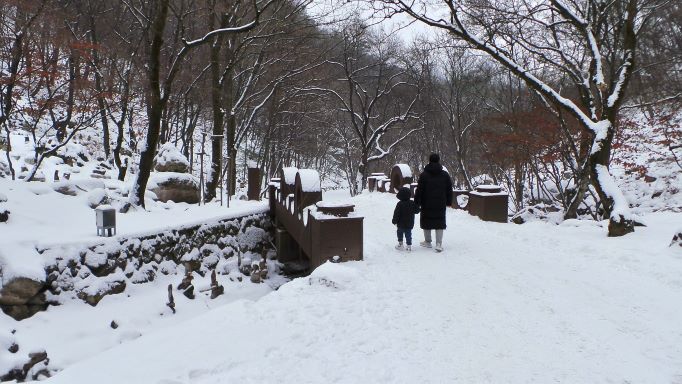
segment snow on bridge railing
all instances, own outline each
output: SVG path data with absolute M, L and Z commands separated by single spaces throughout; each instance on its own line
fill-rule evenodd
M 268 187 L 269 193 L 270 214 L 276 220 L 276 244 L 279 261 L 285 264 L 295 265 L 300 272 L 304 269 L 311 270 L 328 261 L 338 262 L 363 259 L 363 217 L 354 212 L 354 205 L 350 204 L 336 205 L 322 202 L 322 192 L 319 174 L 316 170 L 289 167 L 279 170 L 279 178 L 271 180 Z
M 500 186 L 496 185 L 478 185 L 474 191 L 453 189 L 452 194 L 452 208 L 466 210 L 472 215 L 476 216 L 485 221 L 504 222 L 508 222 L 508 194 L 502 190 Z M 418 184 L 410 167 L 406 164 L 394 164 L 391 170 L 389 178 L 383 173 L 372 173 L 368 178 L 368 188 L 370 192 L 385 192 L 396 193 L 401 186 L 409 187 L 414 197 Z M 459 202 L 459 197 L 465 197 L 468 202 L 463 205 Z

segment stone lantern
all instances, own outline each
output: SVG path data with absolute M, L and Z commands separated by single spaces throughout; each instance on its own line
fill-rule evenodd
M 100 205 L 95 209 L 96 213 L 96 217 L 97 233 L 98 236 L 110 237 L 116 234 L 116 211 L 112 206 L 108 205 Z

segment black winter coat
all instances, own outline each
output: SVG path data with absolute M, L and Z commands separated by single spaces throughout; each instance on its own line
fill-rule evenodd
M 421 209 L 420 222 L 421 229 L 446 229 L 446 208 L 452 204 L 452 182 L 449 174 L 443 170 L 442 164 L 436 163 L 429 163 L 419 177 L 417 189 L 415 193 L 415 201 Z
M 394 211 L 392 223 L 398 226 L 398 228 L 405 229 L 414 229 L 414 218 L 416 213 L 419 213 L 418 206 L 410 199 L 411 193 L 409 188 L 402 187 L 397 194 L 397 198 L 400 200 L 397 204 Z

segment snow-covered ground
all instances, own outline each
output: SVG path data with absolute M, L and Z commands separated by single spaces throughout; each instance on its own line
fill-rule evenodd
M 54 183 L 13 181 L 6 179 L 0 179 L 0 190 L 7 199 L 0 208 L 10 210 L 10 220 L 0 226 L 0 287 L 3 281 L 8 281 L 15 276 L 25 276 L 42 280 L 44 276 L 44 267 L 50 260 L 45 260 L 34 250 L 56 244 L 96 244 L 103 239 L 96 234 L 95 210 L 90 205 L 92 200 L 99 200 L 103 194 L 117 195 L 115 188 L 123 183 L 116 180 L 69 180 L 68 185 L 72 186 L 80 193 L 75 196 L 62 195 L 54 190 L 67 183 L 63 182 Z M 211 222 L 230 217 L 238 217 L 267 211 L 268 206 L 266 201 L 257 202 L 233 200 L 228 207 L 215 202 L 200 206 L 182 203 L 169 203 L 155 202 L 149 200 L 146 211 L 142 210 L 123 214 L 117 214 L 117 236 L 122 238 L 160 232 L 169 228 Z
M 100 188 L 91 188 L 96 191 L 85 191 L 77 196 L 64 196 L 53 189 L 65 183 L 16 182 L 6 179 L 0 179 L 0 190 L 9 199 L 2 207 L 11 211 L 10 220 L 4 224 L 0 233 L 0 244 L 30 242 L 45 245 L 69 242 L 90 242 L 98 240 L 95 221 L 95 210 L 88 205 L 92 194 L 98 194 Z M 238 217 L 242 215 L 268 211 L 267 201 L 256 202 L 252 201 L 231 200 L 229 209 L 225 201 L 221 207 L 218 201 L 199 206 L 195 204 L 150 202 L 147 211 L 130 212 L 125 214 L 117 214 L 117 235 L 124 237 L 154 232 L 166 228 L 195 223 L 200 223 L 230 216 Z M 107 180 L 106 184 L 118 184 L 117 180 Z M 105 183 L 92 179 L 88 184 L 97 183 Z M 71 185 L 79 185 L 75 182 Z
M 102 299 L 96 307 L 92 307 L 79 300 L 62 300 L 62 305 L 49 307 L 47 311 L 39 313 L 26 320 L 16 321 L 0 312 L 0 338 L 19 344 L 19 350 L 16 354 L 2 353 L 0 359 L 14 359 L 16 364 L 25 364 L 28 352 L 44 350 L 48 353 L 50 369 L 63 369 L 118 345 L 126 343 L 150 332 L 159 332 L 170 325 L 180 323 L 220 306 L 238 300 L 254 300 L 272 291 L 274 287 L 268 284 L 281 284 L 282 278 L 274 278 L 266 284 L 253 284 L 229 279 L 224 276 L 219 276 L 219 283 L 225 287 L 225 294 L 211 300 L 208 296 L 210 292 L 198 293 L 209 288 L 210 280 L 208 276 L 202 278 L 197 275 L 193 281 L 197 294 L 194 300 L 187 299 L 179 291 L 174 291 L 176 313 L 172 314 L 171 309 L 165 305 L 167 301 L 167 284 L 176 286 L 183 276 L 173 274 L 167 276 L 160 274 L 154 282 L 145 284 L 130 284 L 123 294 L 107 296 Z M 13 361 L 0 361 L 0 367 L 5 368 L 12 366 Z M 116 330 L 111 327 L 112 321 L 116 323 Z M 244 281 L 248 281 L 248 277 L 244 277 Z
M 549 382 L 578 383 L 681 383 L 682 375 L 682 253 L 667 246 L 682 221 L 682 213 L 651 213 L 642 218 L 648 226 L 621 238 L 606 238 L 606 229 L 598 223 L 569 220 L 558 226 L 540 222 L 519 225 L 482 222 L 461 211 L 449 210 L 443 254 L 419 247 L 410 253 L 393 250 L 395 231 L 390 221 L 396 197 L 386 194 L 365 194 L 351 200 L 365 217 L 365 261 L 322 265 L 310 277 L 299 278 L 258 299 L 262 291 L 212 302 L 202 299 L 178 304 L 178 314 L 171 316 L 163 304 L 165 298 L 161 283 L 154 290 L 126 291 L 131 297 L 106 297 L 96 309 L 80 303 L 49 310 L 25 322 L 44 339 L 49 354 L 65 369 L 47 382 L 58 384 L 305 383 L 492 383 Z M 109 328 L 110 320 L 121 321 L 118 329 Z M 53 332 L 46 327 L 51 324 L 61 324 Z M 415 243 L 423 236 L 415 229 Z

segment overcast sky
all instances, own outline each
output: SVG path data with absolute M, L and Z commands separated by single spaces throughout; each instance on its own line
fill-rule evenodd
M 412 20 L 409 16 L 402 14 L 395 16 L 390 19 L 386 19 L 372 8 L 369 2 L 358 0 L 351 0 L 347 1 L 339 0 L 314 0 L 309 8 L 309 12 L 316 17 L 320 17 L 326 22 L 342 20 L 352 14 L 357 13 L 370 24 L 376 24 L 375 28 L 382 28 L 384 31 L 396 34 L 408 44 L 417 37 L 426 37 L 435 36 L 436 32 L 434 29 Z

